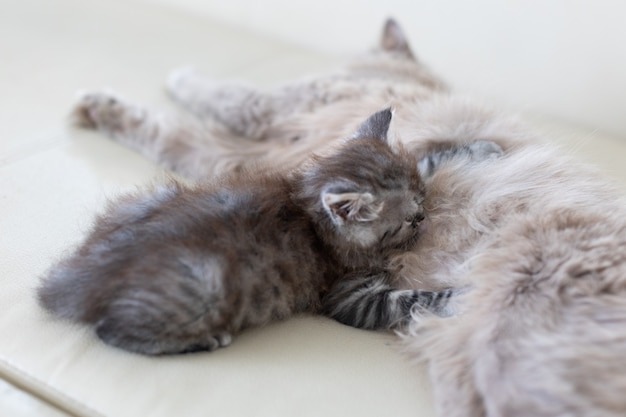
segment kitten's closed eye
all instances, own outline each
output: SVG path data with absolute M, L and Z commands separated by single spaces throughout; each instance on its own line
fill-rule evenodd
M 425 214 L 421 211 L 413 215 L 405 217 L 405 223 L 409 224 L 413 227 L 417 227 L 417 225 L 425 219 Z

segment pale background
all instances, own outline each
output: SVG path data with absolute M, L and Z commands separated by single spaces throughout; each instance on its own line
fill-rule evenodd
M 404 27 L 418 56 L 444 77 L 458 90 L 516 110 L 536 112 L 587 128 L 598 129 L 622 136 L 626 136 L 626 2 L 618 0 L 381 0 L 376 2 L 353 0 L 144 0 L 190 11 L 288 41 L 339 54 L 352 53 L 374 43 L 382 21 L 388 16 L 394 16 Z

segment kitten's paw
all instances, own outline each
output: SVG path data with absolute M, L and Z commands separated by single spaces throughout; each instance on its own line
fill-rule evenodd
M 225 347 L 231 344 L 233 339 L 231 334 L 227 332 L 221 332 L 214 335 L 208 337 L 207 347 L 205 350 L 213 351 L 219 348 Z
M 496 143 L 492 141 L 486 140 L 479 140 L 468 144 L 468 148 L 474 160 L 483 160 L 491 158 L 495 158 L 501 156 L 504 152 L 501 146 Z
M 102 130 L 114 133 L 122 131 L 127 123 L 136 122 L 137 118 L 142 118 L 137 109 L 132 108 L 117 97 L 111 93 L 95 92 L 80 93 L 78 101 L 70 115 L 71 121 L 74 125 L 85 128 Z
M 448 302 L 442 305 L 440 309 L 437 313 L 440 317 L 450 317 L 458 315 L 461 311 L 461 306 L 459 303 L 459 297 L 469 292 L 475 288 L 472 286 L 466 286 L 468 287 L 451 288 L 446 291 L 450 291 L 450 296 Z
M 227 332 L 221 332 L 214 335 L 208 336 L 206 340 L 196 343 L 185 348 L 177 353 L 191 353 L 207 351 L 214 351 L 220 348 L 229 346 L 232 342 L 233 338 L 231 334 Z

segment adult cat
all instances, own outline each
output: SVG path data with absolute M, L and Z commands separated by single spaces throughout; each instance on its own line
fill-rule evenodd
M 266 93 L 239 86 L 223 87 L 190 71 L 176 72 L 168 82 L 170 95 L 205 120 L 186 123 L 154 114 L 106 94 L 87 94 L 75 110 L 83 124 L 100 130 L 158 160 L 163 165 L 191 177 L 240 168 L 252 159 L 273 161 L 290 166 L 298 165 L 312 149 L 323 149 L 365 115 L 393 100 L 398 113 L 390 136 L 400 138 L 405 147 L 420 157 L 441 144 L 464 143 L 480 139 L 497 141 L 505 150 L 505 157 L 473 165 L 452 162 L 440 168 L 426 183 L 426 226 L 413 253 L 395 258 L 401 278 L 396 284 L 414 287 L 472 286 L 472 290 L 457 298 L 459 315 L 444 319 L 416 313 L 408 345 L 413 356 L 428 361 L 439 416 L 565 416 L 614 417 L 626 415 L 626 206 L 623 195 L 592 171 L 543 143 L 515 121 L 455 97 L 415 59 L 397 25 L 390 21 L 385 26 L 380 49 L 333 75 L 291 84 Z M 363 302 L 354 305 L 354 314 L 364 314 Z

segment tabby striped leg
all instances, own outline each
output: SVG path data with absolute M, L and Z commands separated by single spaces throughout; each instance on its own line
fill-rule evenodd
M 323 300 L 323 313 L 328 316 L 344 324 L 363 329 L 388 329 L 401 327 L 407 324 L 413 311 L 420 312 L 428 312 L 443 316 L 449 315 L 447 307 L 452 296 L 459 294 L 462 290 L 452 288 L 439 291 L 409 290 L 398 290 L 388 284 L 388 273 L 380 273 L 372 275 L 346 279 L 337 283 Z

